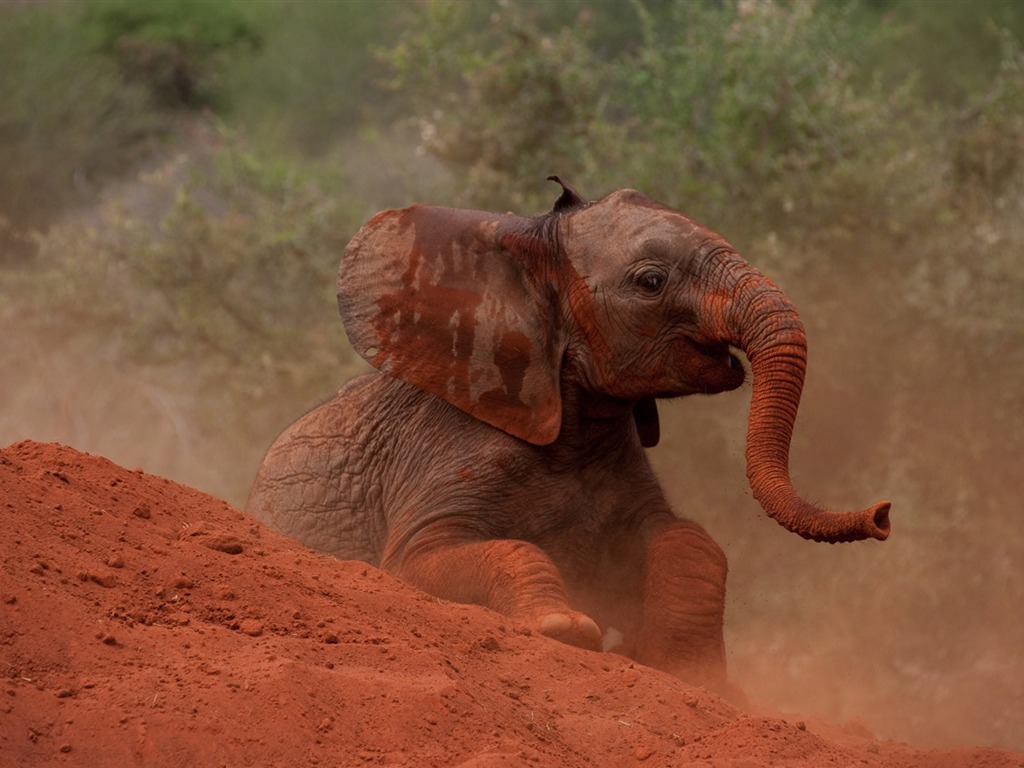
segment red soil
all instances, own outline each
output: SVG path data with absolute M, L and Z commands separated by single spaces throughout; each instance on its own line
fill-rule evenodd
M 920 750 L 874 738 L 861 729 L 742 712 L 713 695 L 621 657 L 578 650 L 535 635 L 482 608 L 440 602 L 362 563 L 339 561 L 314 553 L 270 531 L 224 502 L 181 485 L 58 445 L 25 441 L 0 451 L 0 766 L 43 765 L 246 766 L 250 765 L 573 766 L 870 766 L 935 768 L 1024 766 L 1024 755 L 990 749 Z

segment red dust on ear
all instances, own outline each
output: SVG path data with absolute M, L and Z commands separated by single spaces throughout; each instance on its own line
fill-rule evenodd
M 560 364 L 562 355 L 553 304 L 547 297 L 554 267 L 539 233 L 548 216 L 533 219 L 440 207 L 417 206 L 376 216 L 358 232 L 344 253 L 338 279 L 339 309 L 353 347 L 378 369 L 445 400 L 478 419 L 531 443 L 547 444 L 556 440 L 561 428 Z

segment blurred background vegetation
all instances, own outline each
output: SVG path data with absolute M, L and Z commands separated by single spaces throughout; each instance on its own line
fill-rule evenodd
M 887 543 L 829 547 L 799 541 L 760 514 L 746 487 L 742 455 L 748 391 L 667 404 L 655 462 L 677 509 L 703 523 L 725 547 L 732 565 L 727 629 L 733 675 L 755 702 L 834 719 L 863 721 L 878 734 L 923 744 L 980 743 L 1024 749 L 1024 541 L 1020 522 L 1024 485 L 1024 5 L 1014 0 L 712 0 L 401 2 L 25 0 L 0 3 L 0 446 L 22 438 L 58 441 L 188 483 L 240 505 L 262 453 L 278 431 L 363 369 L 347 344 L 334 305 L 334 275 L 341 250 L 360 224 L 377 210 L 418 201 L 539 214 L 558 193 L 544 178 L 558 172 L 591 198 L 630 185 L 707 223 L 786 289 L 804 314 L 812 358 L 791 460 L 797 486 L 810 498 L 849 508 L 892 497 L 894 534 Z

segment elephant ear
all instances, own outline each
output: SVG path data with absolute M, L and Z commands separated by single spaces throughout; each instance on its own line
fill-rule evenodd
M 561 426 L 560 364 L 565 345 L 557 325 L 556 294 L 546 270 L 551 268 L 551 250 L 539 234 L 545 221 L 441 207 L 414 206 L 378 214 L 359 231 L 344 252 L 337 282 L 339 309 L 349 338 L 357 352 L 378 369 L 444 399 L 473 416 L 512 435 L 540 446 L 556 440 Z

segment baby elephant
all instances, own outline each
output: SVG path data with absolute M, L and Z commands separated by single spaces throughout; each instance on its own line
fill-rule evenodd
M 725 683 L 723 616 L 727 565 L 722 551 L 700 526 L 674 515 L 644 453 L 660 439 L 656 400 L 739 388 L 746 375 L 732 348 L 744 351 L 754 376 L 746 449 L 747 473 L 753 494 L 770 517 L 804 538 L 831 543 L 888 537 L 888 501 L 856 513 L 824 511 L 799 498 L 789 479 L 788 452 L 805 373 L 806 341 L 801 321 L 788 298 L 716 233 L 632 190 L 620 190 L 589 204 L 565 184 L 551 212 L 533 218 L 420 205 L 379 213 L 359 231 L 344 253 L 337 282 L 339 310 L 352 345 L 380 372 L 362 376 L 287 429 L 268 450 L 247 503 L 251 514 L 309 546 L 343 558 L 369 562 L 441 598 L 487 606 L 544 635 L 593 650 L 614 634 L 616 650 L 693 683 L 721 689 Z

